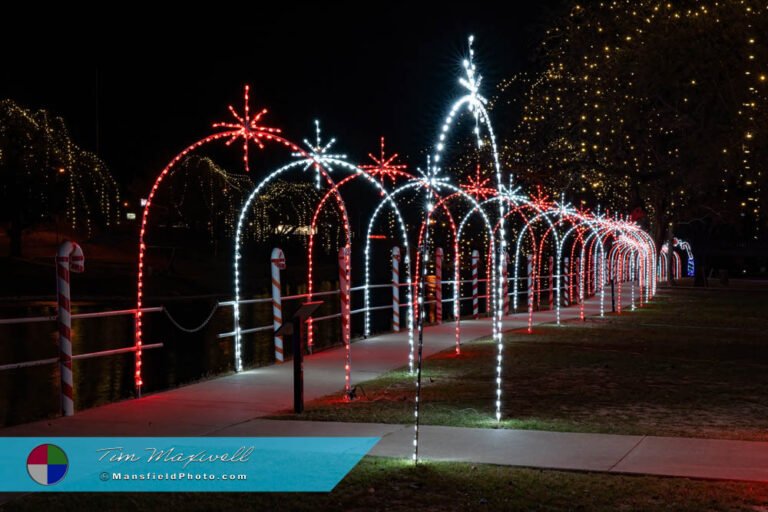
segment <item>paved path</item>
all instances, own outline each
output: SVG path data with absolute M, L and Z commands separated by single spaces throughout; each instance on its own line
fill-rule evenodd
M 667 437 L 548 432 L 543 431 L 432 426 L 420 426 L 420 458 L 432 460 L 444 460 L 539 468 L 716 479 L 768 482 L 768 442 L 757 442 Z M 412 457 L 413 425 L 404 425 L 256 419 L 220 430 L 215 435 L 228 436 L 371 436 L 383 438 L 369 454 L 376 456 L 406 458 Z
M 391 457 L 411 457 L 413 426 L 375 424 L 265 420 L 258 417 L 292 408 L 292 365 L 286 364 L 255 369 L 172 390 L 79 412 L 73 417 L 55 419 L 0 429 L 0 436 L 184 436 L 335 435 L 380 436 L 383 440 L 372 450 L 371 455 Z M 768 443 L 677 438 L 422 426 L 420 452 L 424 459 L 449 460 L 544 468 L 758 481 L 768 481 Z M 352 344 L 353 383 L 361 382 L 407 364 L 408 349 L 407 332 L 379 336 Z M 305 361 L 305 398 L 309 400 L 337 392 L 343 387 L 343 349 L 332 349 L 308 357 Z M 449 323 L 425 330 L 425 356 L 453 347 L 454 325 Z M 491 335 L 490 320 L 462 321 L 462 337 L 466 342 Z M 505 331 L 527 326 L 526 314 L 507 317 L 504 322 Z M 553 322 L 553 312 L 542 311 L 534 314 L 534 323 Z M 599 314 L 599 302 L 593 298 L 585 306 L 586 315 Z M 578 318 L 578 306 L 562 310 L 562 320 Z
M 0 429 L 0 436 L 30 436 L 35 435 L 60 436 L 106 435 L 147 436 L 202 436 L 251 419 L 293 409 L 292 364 L 281 364 L 254 369 L 174 389 L 78 412 L 71 417 L 42 421 Z M 352 346 L 352 384 L 372 379 L 388 371 L 407 365 L 409 348 L 406 330 L 354 342 Z M 344 350 L 340 347 L 305 357 L 304 374 L 306 401 L 339 392 L 344 386 Z M 424 357 L 455 346 L 454 324 L 450 322 L 424 329 Z M 491 320 L 462 320 L 462 341 L 467 342 L 491 335 Z M 508 316 L 504 322 L 504 330 L 527 327 L 527 313 Z M 534 323 L 554 322 L 554 312 L 543 311 L 534 313 Z M 594 297 L 585 303 L 586 315 L 599 315 L 599 302 Z M 562 320 L 578 318 L 578 306 L 561 309 Z M 494 388 L 489 386 L 489 405 L 495 399 Z M 610 295 L 606 301 L 610 309 Z M 629 302 L 628 292 L 624 301 Z

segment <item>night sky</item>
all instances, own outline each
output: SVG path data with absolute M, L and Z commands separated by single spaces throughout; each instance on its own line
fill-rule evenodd
M 139 189 L 185 146 L 211 132 L 210 123 L 228 118 L 227 104 L 241 108 L 243 84 L 251 84 L 251 108 L 270 108 L 264 124 L 282 128 L 289 139 L 298 141 L 313 134 L 313 119 L 320 118 L 324 132 L 339 139 L 335 148 L 362 164 L 368 152 L 377 152 L 379 136 L 386 135 L 388 147 L 404 156 L 410 165 L 421 165 L 423 150 L 429 147 L 450 102 L 459 93 L 457 80 L 469 33 L 476 35 L 477 62 L 484 79 L 484 93 L 491 97 L 494 84 L 529 65 L 546 28 L 562 13 L 565 2 L 551 0 L 501 8 L 491 3 L 413 5 L 392 2 L 379 5 L 361 2 L 283 3 L 283 9 L 257 7 L 256 15 L 239 15 L 235 9 L 183 14 L 180 18 L 162 19 L 139 7 L 93 27 L 41 28 L 38 37 L 50 46 L 41 54 L 18 44 L 0 82 L 0 97 L 9 97 L 29 108 L 45 108 L 64 117 L 77 143 L 100 154 L 124 187 L 138 182 Z M 253 154 L 253 172 L 259 174 L 262 155 Z M 504 119 L 495 119 L 498 133 L 504 133 Z

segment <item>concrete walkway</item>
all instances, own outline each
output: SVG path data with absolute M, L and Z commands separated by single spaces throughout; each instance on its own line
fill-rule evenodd
M 756 442 L 666 437 L 550 432 L 526 430 L 446 427 L 422 425 L 420 429 L 420 459 L 440 460 L 552 469 L 748 481 L 768 482 L 768 442 Z M 410 458 L 413 452 L 413 425 L 402 425 L 257 419 L 217 431 L 215 435 L 228 436 L 373 436 L 383 438 L 369 454 L 374 456 Z
M 370 454 L 391 457 L 411 457 L 413 426 L 396 425 L 264 420 L 257 418 L 292 408 L 292 365 L 285 364 L 255 369 L 151 395 L 78 412 L 72 417 L 43 421 L 0 429 L 0 436 L 191 436 L 331 435 L 378 436 L 383 438 Z M 768 481 L 768 443 L 674 438 L 422 426 L 420 450 L 423 458 L 546 468 L 760 481 Z M 362 382 L 407 364 L 408 352 L 407 331 L 359 341 L 352 344 L 352 383 Z M 344 382 L 344 351 L 337 347 L 305 358 L 305 397 L 307 401 L 340 391 Z M 425 329 L 424 352 L 426 357 L 454 346 L 454 323 L 447 323 Z M 464 343 L 491 335 L 490 319 L 462 321 L 462 338 Z M 504 330 L 527 327 L 527 314 L 508 316 L 504 321 Z M 542 311 L 534 314 L 534 324 L 554 321 L 554 312 Z M 587 316 L 599 314 L 599 301 L 594 297 L 584 305 Z M 579 318 L 579 307 L 561 309 L 562 321 Z M 624 304 L 629 304 L 629 290 L 625 288 Z M 489 403 L 494 398 L 489 386 Z
M 76 436 L 99 435 L 152 436 L 202 436 L 251 419 L 293 409 L 292 363 L 253 369 L 162 392 L 146 395 L 139 399 L 122 401 L 83 411 L 77 411 L 75 415 L 0 429 L 0 436 Z M 353 342 L 352 347 L 352 385 L 377 377 L 388 371 L 407 365 L 409 349 L 407 330 Z M 306 357 L 304 367 L 305 401 L 337 393 L 344 387 L 344 349 L 339 347 Z M 423 353 L 426 357 L 455 346 L 454 322 L 425 328 Z M 477 320 L 462 320 L 461 329 L 463 343 L 491 336 L 491 320 L 484 318 Z M 505 317 L 504 330 L 527 327 L 527 313 Z M 554 311 L 541 311 L 534 314 L 534 323 L 554 322 Z M 585 314 L 599 315 L 599 300 L 593 298 L 585 302 Z M 576 306 L 561 309 L 561 320 L 578 318 L 580 309 Z M 489 405 L 495 398 L 493 385 L 489 383 Z M 626 289 L 624 301 L 629 304 L 629 293 Z M 610 310 L 610 295 L 606 301 Z

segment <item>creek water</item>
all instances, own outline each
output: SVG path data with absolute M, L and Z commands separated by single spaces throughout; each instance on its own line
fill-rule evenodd
M 233 331 L 233 307 L 220 306 L 203 329 L 193 333 L 186 333 L 175 327 L 164 312 L 144 314 L 144 344 L 163 343 L 163 347 L 143 351 L 143 392 L 148 394 L 234 371 L 233 337 L 219 339 L 217 334 Z M 10 425 L 56 416 L 60 408 L 60 380 L 58 364 L 45 365 L 0 371 L 0 424 Z M 74 361 L 73 366 L 76 411 L 134 396 L 134 354 L 131 352 Z M 0 365 L 57 357 L 58 332 L 56 321 L 48 322 L 0 325 Z M 133 346 L 134 320 L 132 315 L 73 320 L 73 355 Z M 178 299 L 160 304 L 149 300 L 146 306 L 164 305 L 171 316 L 181 325 L 188 328 L 199 326 L 215 306 L 216 299 Z M 243 335 L 242 358 L 245 369 L 274 364 L 274 347 L 272 333 L 268 331 Z M 13 318 L 56 315 L 56 305 L 50 302 L 30 302 L 22 304 L 0 304 L 0 318 Z M 272 325 L 272 304 L 266 303 L 241 306 L 241 328 Z M 316 351 L 341 343 L 339 318 L 314 323 Z M 73 313 L 131 309 L 133 304 L 105 301 L 73 303 Z M 330 315 L 339 312 L 338 295 L 320 297 L 325 303 L 314 316 Z M 392 313 L 382 311 L 373 318 L 376 331 L 388 328 Z M 284 318 L 289 318 L 302 301 L 293 300 L 283 302 Z M 315 292 L 336 289 L 338 282 L 327 281 L 318 284 Z M 362 314 L 353 323 L 353 336 L 359 334 L 362 327 Z M 302 288 L 284 290 L 285 295 L 306 293 Z M 353 307 L 359 307 L 360 300 L 353 300 Z M 290 343 L 285 344 L 290 357 Z

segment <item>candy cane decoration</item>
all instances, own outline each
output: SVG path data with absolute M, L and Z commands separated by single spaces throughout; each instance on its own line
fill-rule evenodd
M 479 251 L 475 249 L 471 254 L 472 285 L 472 303 L 473 319 L 479 319 L 479 305 L 478 296 L 479 292 L 478 279 L 478 269 L 480 257 Z
M 280 271 L 284 269 L 286 265 L 283 251 L 278 248 L 274 248 L 271 254 L 271 271 L 272 293 L 273 319 L 273 329 L 275 333 L 282 325 L 281 285 Z M 275 359 L 278 364 L 284 362 L 284 347 L 282 335 L 274 335 Z
M 534 256 L 532 255 L 528 257 L 527 266 L 527 294 L 528 316 L 528 332 L 531 333 L 532 331 L 532 326 L 534 302 L 533 275 L 534 260 Z
M 400 276 L 399 275 L 399 263 L 401 258 L 400 249 L 397 245 L 392 248 L 392 307 L 393 311 L 392 318 L 392 332 L 400 332 L 400 316 L 399 293 Z
M 553 280 L 554 272 L 554 259 L 551 255 L 548 260 L 549 276 L 549 292 L 548 305 L 550 311 L 554 309 L 554 278 Z
M 442 265 L 444 253 L 442 248 L 438 247 L 435 252 L 435 270 L 436 278 L 435 289 L 436 311 L 436 323 L 441 323 L 443 318 L 442 303 Z
M 57 269 L 57 287 L 59 346 L 59 360 L 61 384 L 61 407 L 63 416 L 74 416 L 72 357 L 71 301 L 70 286 L 70 272 L 81 273 L 84 269 L 84 259 L 83 252 L 80 246 L 74 242 L 64 241 L 60 246 L 55 260 Z
M 341 316 L 341 323 L 342 339 L 345 349 L 345 395 L 348 399 L 351 387 L 350 377 L 351 371 L 351 352 L 350 341 L 351 337 L 350 322 L 351 311 L 349 298 L 350 294 L 350 247 L 341 247 L 338 254 L 339 272 L 339 281 Z

